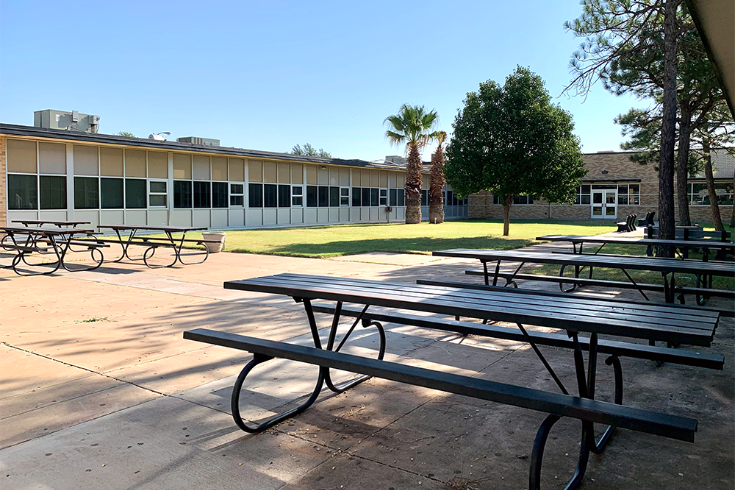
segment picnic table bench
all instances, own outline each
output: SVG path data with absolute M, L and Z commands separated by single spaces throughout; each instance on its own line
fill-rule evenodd
M 709 295 L 735 299 L 735 292 L 730 290 L 713 289 L 700 280 L 705 277 L 714 276 L 735 277 L 735 263 L 710 261 L 706 263 L 669 258 L 633 256 L 612 256 L 584 254 L 564 254 L 534 251 L 453 249 L 432 252 L 437 256 L 477 259 L 483 264 L 483 271 L 466 271 L 466 274 L 483 276 L 486 284 L 497 285 L 499 277 L 506 279 L 506 286 L 517 286 L 515 279 L 557 282 L 563 292 L 569 292 L 581 286 L 597 286 L 636 289 L 647 301 L 649 299 L 644 290 L 663 292 L 666 303 L 674 303 L 678 293 L 681 304 L 684 304 L 684 294 L 693 294 L 697 296 L 697 303 L 703 305 Z M 521 269 L 526 263 L 555 264 L 561 266 L 559 276 L 554 276 L 519 273 Z M 630 282 L 592 279 L 592 272 L 594 267 L 619 269 L 624 273 Z M 663 285 L 638 283 L 629 275 L 628 270 L 638 270 L 660 272 L 663 278 Z M 697 277 L 697 287 L 684 287 L 676 285 L 676 274 L 690 273 Z M 502 260 L 521 264 L 511 273 L 499 272 Z M 562 276 L 566 267 L 574 267 L 574 277 L 570 278 Z M 585 266 L 589 269 L 589 278 L 578 277 Z M 488 262 L 496 262 L 493 274 L 488 269 Z M 571 288 L 565 289 L 563 284 L 572 284 Z
M 143 225 L 100 225 L 98 229 L 112 229 L 118 238 L 103 238 L 98 241 L 105 243 L 114 243 L 120 245 L 122 249 L 121 256 L 113 262 L 119 262 L 125 259 L 132 261 L 142 260 L 149 268 L 173 267 L 178 262 L 184 265 L 189 265 L 202 263 L 209 257 L 209 249 L 205 246 L 203 251 L 187 254 L 181 253 L 185 243 L 193 243 L 201 245 L 208 243 L 220 243 L 217 241 L 202 239 L 186 239 L 186 233 L 193 231 L 200 231 L 207 230 L 207 227 L 187 227 Z M 169 264 L 155 264 L 148 262 L 155 254 L 156 250 L 161 247 L 172 248 L 174 252 L 174 259 Z M 130 245 L 146 246 L 142 258 L 131 258 L 128 252 Z M 204 256 L 198 262 L 185 262 L 183 258 L 186 255 Z M 154 233 L 163 233 L 166 237 L 154 237 L 138 235 L 140 231 Z M 173 234 L 181 233 L 181 237 L 174 237 Z M 121 233 L 127 233 L 128 237 L 124 238 Z
M 692 442 L 697 424 L 696 420 L 622 405 L 622 371 L 619 356 L 662 358 L 688 365 L 722 369 L 722 356 L 597 339 L 600 334 L 628 338 L 668 341 L 705 346 L 710 343 L 719 319 L 718 313 L 688 308 L 647 305 L 649 309 L 606 304 L 592 304 L 569 297 L 566 302 L 550 301 L 547 297 L 496 291 L 470 291 L 466 289 L 294 274 L 280 275 L 226 282 L 224 288 L 286 295 L 303 304 L 315 347 L 307 347 L 204 329 L 186 331 L 183 338 L 252 352 L 254 358 L 245 366 L 236 380 L 231 399 L 233 418 L 242 430 L 256 434 L 305 410 L 315 402 L 324 385 L 336 392 L 345 391 L 371 376 L 544 412 L 548 414 L 538 430 L 531 459 L 529 489 L 539 489 L 543 453 L 550 430 L 562 416 L 582 420 L 582 440 L 576 472 L 567 488 L 577 488 L 584 478 L 590 451 L 601 453 L 616 427 L 624 428 Z M 554 380 L 561 394 L 383 361 L 386 339 L 380 319 L 392 321 L 398 310 L 511 322 L 519 329 L 443 319 L 439 317 L 418 317 L 400 321 L 425 327 L 528 342 Z M 249 373 L 257 366 L 274 358 L 288 359 L 320 366 L 314 390 L 301 405 L 253 425 L 242 419 L 238 404 L 242 387 Z M 572 396 L 538 348 L 537 343 L 572 348 L 578 396 Z M 375 326 L 381 338 L 376 360 L 339 352 L 360 322 L 365 327 Z M 597 357 L 599 352 L 610 353 L 606 363 L 614 368 L 615 390 L 613 403 L 595 400 Z M 325 346 L 322 342 L 314 311 L 329 311 L 334 314 Z M 330 369 L 350 371 L 360 376 L 338 385 L 332 383 Z M 338 343 L 337 332 L 342 315 L 356 319 Z M 559 328 L 567 332 L 563 335 L 528 331 L 524 325 Z M 593 423 L 609 425 L 600 439 L 595 440 Z M 311 304 L 312 300 L 334 301 L 334 308 Z M 587 368 L 584 363 L 582 349 L 589 351 Z M 359 308 L 345 307 L 344 303 L 365 305 Z M 579 337 L 582 332 L 589 333 L 589 338 Z
M 74 239 L 75 236 L 91 236 L 95 234 L 92 230 L 55 228 L 13 227 L 0 227 L 0 233 L 5 235 L 0 243 L 0 247 L 2 251 L 14 253 L 10 264 L 0 265 L 1 268 L 12 268 L 17 275 L 50 275 L 61 267 L 70 272 L 95 270 L 100 267 L 104 259 L 101 249 L 109 246 L 105 244 L 91 240 Z M 80 250 L 72 250 L 72 245 L 84 247 L 88 251 L 95 265 L 91 266 L 71 267 L 65 259 L 69 252 L 76 252 Z M 53 254 L 56 260 L 48 264 L 31 264 L 26 257 L 34 253 L 42 255 Z M 51 267 L 45 270 L 38 269 L 45 266 Z

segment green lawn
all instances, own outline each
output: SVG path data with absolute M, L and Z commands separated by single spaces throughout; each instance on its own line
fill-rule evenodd
M 232 252 L 268 254 L 321 258 L 378 251 L 429 254 L 433 251 L 455 248 L 508 249 L 524 247 L 534 243 L 537 236 L 549 234 L 565 234 L 584 235 L 605 233 L 617 229 L 611 222 L 575 221 L 540 221 L 518 220 L 511 222 L 509 237 L 502 237 L 502 220 L 458 220 L 436 225 L 425 223 L 416 225 L 386 224 L 344 225 L 258 230 L 227 231 L 226 250 Z

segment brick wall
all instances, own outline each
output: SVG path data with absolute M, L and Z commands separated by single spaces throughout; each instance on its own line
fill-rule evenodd
M 6 188 L 7 190 L 6 179 L 6 138 L 4 135 L 0 135 L 0 226 L 7 226 L 7 195 Z

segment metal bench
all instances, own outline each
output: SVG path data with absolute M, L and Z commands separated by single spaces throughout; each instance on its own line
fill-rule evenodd
M 591 398 L 594 387 L 580 380 L 579 387 L 582 397 L 554 393 L 486 380 L 357 356 L 311 347 L 307 347 L 204 329 L 197 329 L 184 332 L 185 339 L 246 351 L 255 355 L 238 378 L 238 388 L 253 368 L 274 358 L 290 360 L 320 366 L 317 385 L 311 397 L 299 407 L 273 417 L 256 428 L 252 428 L 239 418 L 239 389 L 233 390 L 231 409 L 238 425 L 249 432 L 259 432 L 303 411 L 315 402 L 329 369 L 339 369 L 359 374 L 499 403 L 544 412 L 549 414 L 538 430 L 534 443 L 530 466 L 529 489 L 540 489 L 542 460 L 546 442 L 553 425 L 564 416 L 583 421 L 583 436 L 577 470 L 567 488 L 578 488 L 582 483 L 590 452 L 602 453 L 612 431 L 607 431 L 599 440 L 595 440 L 593 424 L 600 423 L 612 428 L 622 428 L 693 443 L 698 421 L 693 419 L 599 401 Z

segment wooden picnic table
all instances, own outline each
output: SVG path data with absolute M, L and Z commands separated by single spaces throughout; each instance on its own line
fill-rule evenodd
M 558 282 L 563 283 L 562 277 L 565 267 L 574 267 L 576 276 L 565 282 L 576 284 L 584 284 L 604 286 L 621 286 L 620 281 L 608 281 L 591 279 L 593 267 L 619 269 L 626 275 L 631 285 L 647 299 L 642 287 L 629 275 L 628 270 L 660 272 L 663 278 L 663 290 L 666 302 L 674 303 L 677 290 L 675 274 L 694 274 L 698 279 L 704 276 L 714 276 L 735 277 L 735 263 L 710 261 L 706 263 L 669 258 L 633 256 L 619 256 L 567 254 L 512 250 L 491 250 L 453 249 L 433 252 L 434 256 L 476 259 L 482 263 L 485 283 L 490 284 L 490 276 L 494 287 L 501 276 L 500 265 L 502 261 L 521 263 L 514 272 L 506 277 L 506 285 L 512 285 L 514 278 L 533 279 L 531 274 L 519 275 L 520 270 L 526 263 L 553 264 L 561 266 Z M 579 278 L 579 274 L 584 267 L 589 268 L 589 279 Z M 702 294 L 712 294 L 718 290 L 701 287 Z M 488 262 L 496 262 L 494 273 L 488 271 Z M 539 280 L 544 280 L 549 276 L 539 276 Z M 689 291 L 679 288 L 680 292 Z
M 184 332 L 184 338 L 253 352 L 254 356 L 237 378 L 231 400 L 233 417 L 240 428 L 251 433 L 260 432 L 307 409 L 316 400 L 325 382 L 332 391 L 340 393 L 373 376 L 550 413 L 538 431 L 531 461 L 530 489 L 538 490 L 543 451 L 551 426 L 563 416 L 579 418 L 583 425 L 581 449 L 575 475 L 567 488 L 577 488 L 582 481 L 590 451 L 601 452 L 616 426 L 680 438 L 691 437 L 686 432 L 696 426 L 664 414 L 650 412 L 644 422 L 622 405 L 622 369 L 617 356 L 626 345 L 661 351 L 677 350 L 597 340 L 600 333 L 623 339 L 646 339 L 706 346 L 710 344 L 719 320 L 717 312 L 691 308 L 660 305 L 613 304 L 570 297 L 559 300 L 538 294 L 490 291 L 345 278 L 296 274 L 279 275 L 224 282 L 225 289 L 286 295 L 303 304 L 314 344 L 314 348 L 201 329 Z M 519 327 L 517 337 L 509 337 L 511 328 L 477 323 L 463 325 L 435 316 L 420 316 L 417 325 L 430 328 L 430 323 L 420 323 L 432 317 L 438 330 L 463 331 L 488 337 L 523 339 L 528 342 L 563 394 L 558 394 L 383 361 L 386 338 L 382 325 L 372 317 L 369 309 L 374 308 L 407 311 L 508 322 Z M 240 416 L 239 399 L 245 378 L 258 365 L 276 357 L 321 365 L 315 388 L 310 397 L 299 406 L 272 417 L 255 426 L 250 425 Z M 528 325 L 561 329 L 567 333 L 545 344 L 572 348 L 579 397 L 572 396 L 535 343 L 555 334 L 525 330 Z M 363 327 L 375 326 L 381 334 L 377 360 L 340 353 L 341 349 L 361 320 Z M 597 354 L 601 341 L 611 354 L 606 363 L 613 366 L 615 374 L 614 405 L 595 401 Z M 311 304 L 317 299 L 336 303 L 327 342 L 323 343 L 313 311 L 327 311 Z M 354 303 L 361 308 L 344 308 L 345 316 L 355 316 L 355 321 L 339 342 L 336 336 L 344 303 Z M 341 369 L 363 375 L 336 385 L 331 380 L 329 368 Z M 609 424 L 602 437 L 595 441 L 593 422 Z M 587 368 L 582 353 L 583 344 L 589 352 Z M 581 338 L 580 333 L 590 334 L 588 339 Z
M 192 241 L 186 239 L 186 233 L 193 231 L 200 231 L 207 230 L 207 227 L 190 227 L 143 225 L 100 225 L 98 229 L 112 229 L 117 236 L 117 240 L 103 239 L 107 243 L 115 243 L 120 245 L 122 249 L 121 256 L 113 262 L 119 262 L 126 259 L 133 261 L 142 260 L 149 268 L 172 267 L 178 262 L 184 265 L 198 264 L 204 262 L 210 253 L 205 245 L 204 258 L 196 262 L 184 262 L 181 251 L 185 243 Z M 172 263 L 161 265 L 149 263 L 149 259 L 153 257 L 158 247 L 169 247 L 174 249 L 174 257 Z M 131 245 L 142 245 L 147 247 L 140 259 L 129 257 L 128 250 Z M 166 234 L 164 238 L 149 237 L 137 235 L 140 231 Z M 194 242 L 204 244 L 206 240 L 201 239 Z M 176 238 L 172 235 L 182 233 L 181 238 Z M 127 237 L 123 238 L 123 233 L 127 233 Z
M 19 275 L 50 275 L 61 267 L 70 272 L 94 270 L 101 266 L 104 259 L 101 249 L 107 245 L 92 240 L 86 241 L 75 239 L 75 236 L 94 236 L 94 230 L 72 228 L 14 227 L 0 227 L 0 233 L 5 234 L 0 245 L 1 250 L 14 254 L 10 264 L 0 266 L 4 268 L 11 268 Z M 68 252 L 73 251 L 71 245 L 83 247 L 87 249 L 96 265 L 72 268 L 64 260 Z M 41 254 L 54 254 L 56 261 L 49 264 L 30 264 L 26 257 L 34 253 Z M 50 269 L 40 272 L 35 270 L 42 265 L 48 265 Z M 21 262 L 31 270 L 23 272 L 19 267 Z

